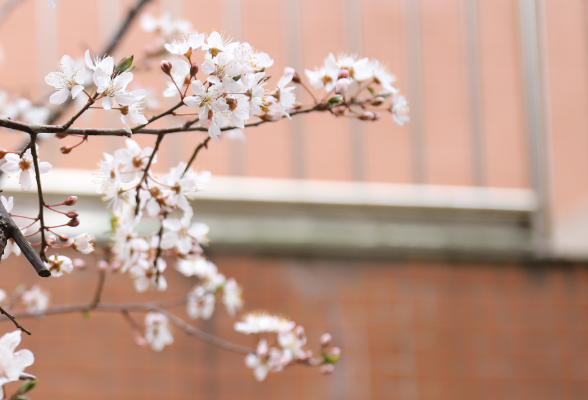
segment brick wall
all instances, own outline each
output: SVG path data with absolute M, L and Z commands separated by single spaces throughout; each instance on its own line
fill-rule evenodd
M 328 330 L 343 350 L 343 357 L 332 376 L 324 376 L 301 367 L 292 367 L 258 384 L 243 363 L 243 357 L 204 344 L 174 329 L 175 344 L 159 353 L 135 345 L 129 327 L 120 315 L 95 312 L 88 318 L 75 314 L 22 321 L 34 334 L 24 338 L 21 347 L 32 349 L 37 359 L 30 372 L 39 375 L 40 383 L 31 396 L 37 399 L 233 399 L 422 399 L 584 399 L 588 388 L 588 271 L 585 265 L 530 266 L 502 264 L 399 261 L 373 262 L 354 260 L 271 258 L 216 254 L 212 258 L 227 276 L 234 276 L 243 287 L 247 310 L 264 309 L 285 314 L 306 327 L 311 347 L 316 347 L 319 335 Z M 104 302 L 129 302 L 180 296 L 188 291 L 191 283 L 172 270 L 166 272 L 171 288 L 163 294 L 136 295 L 127 276 L 108 276 Z M 89 269 L 59 278 L 50 278 L 40 283 L 52 293 L 52 304 L 62 304 L 91 298 L 96 280 L 95 270 Z M 197 327 L 244 345 L 254 345 L 254 339 L 231 332 L 232 321 L 220 306 L 211 321 L 195 321 Z M 17 282 L 39 283 L 28 265 L 13 257 L 2 263 L 3 289 L 10 290 Z M 13 329 L 8 322 L 3 322 L 2 333 Z M 182 306 L 177 314 L 186 316 Z M 142 323 L 142 313 L 135 318 Z

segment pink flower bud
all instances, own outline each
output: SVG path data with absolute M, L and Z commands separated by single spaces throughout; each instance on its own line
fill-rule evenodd
M 167 60 L 163 60 L 161 63 L 161 68 L 164 73 L 170 76 L 172 68 L 172 64 L 168 61 Z
M 79 226 L 80 222 L 78 218 L 74 218 L 70 220 L 67 225 L 73 227 Z
M 361 120 L 366 121 L 370 121 L 374 119 L 374 115 L 372 112 L 366 111 L 362 114 L 362 115 L 358 117 Z
M 58 234 L 60 235 L 56 235 L 59 237 L 60 241 L 65 242 L 67 242 L 69 238 L 68 239 L 68 235 L 62 234 Z
M 289 75 L 293 75 L 292 82 L 297 83 L 301 83 L 301 81 L 300 77 L 296 71 L 292 68 L 290 67 L 286 67 L 284 70 L 284 74 L 285 76 Z
M 301 338 L 305 336 L 305 331 L 303 327 L 299 325 L 294 329 L 294 331 L 295 335 L 299 338 Z
M 62 146 L 60 149 L 61 153 L 64 154 L 69 154 L 71 151 L 73 147 L 69 146 Z
M 46 242 L 50 245 L 54 244 L 56 241 L 56 236 L 51 234 L 47 236 Z
M 109 269 L 109 263 L 107 261 L 103 260 L 99 260 L 97 263 L 97 265 L 98 269 L 102 270 L 106 271 L 105 270 Z
M 341 70 L 340 70 L 338 75 L 338 79 L 342 79 L 349 78 L 350 76 L 349 70 L 343 69 Z
M 82 269 L 86 268 L 86 263 L 83 259 L 77 258 L 73 260 L 73 264 L 75 268 Z
M 122 266 L 121 262 L 117 260 L 114 260 L 110 265 L 111 270 L 114 272 L 118 271 Z
M 385 99 L 382 97 L 379 96 L 375 98 L 374 99 L 371 103 L 372 106 L 379 106 L 384 103 Z
M 335 92 L 336 94 L 345 95 L 349 87 L 350 83 L 349 79 L 343 78 L 338 80 L 335 86 Z
M 70 211 L 65 214 L 68 218 L 75 218 L 79 216 L 79 213 L 77 211 L 73 210 Z
M 75 205 L 78 199 L 78 197 L 76 196 L 70 196 L 65 200 L 63 204 L 67 206 L 70 206 Z
M 372 113 L 374 114 L 374 116 L 373 120 L 375 121 L 379 120 L 381 116 L 380 113 L 376 112 Z
M 190 75 L 193 77 L 195 77 L 197 74 L 199 70 L 199 67 L 197 62 L 193 62 L 191 65 L 190 71 Z
M 341 351 L 340 348 L 336 347 L 333 347 L 329 349 L 328 353 L 333 356 L 339 356 L 341 355 Z
M 322 346 L 325 347 L 329 346 L 332 339 L 332 336 L 328 333 L 326 333 L 322 335 L 320 339 L 321 343 Z

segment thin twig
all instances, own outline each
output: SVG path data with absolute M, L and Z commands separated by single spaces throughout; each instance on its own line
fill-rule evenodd
M 166 309 L 181 305 L 187 303 L 187 297 L 157 302 L 151 302 L 140 304 L 108 304 L 104 303 L 96 305 L 94 311 L 113 312 L 121 313 L 123 314 L 136 311 L 141 312 L 141 311 L 156 312 L 166 315 L 170 321 L 188 334 L 220 348 L 241 354 L 248 354 L 255 351 L 253 349 L 235 344 L 224 340 L 196 328 L 170 312 Z M 79 312 L 83 312 L 89 309 L 93 303 L 88 304 L 80 304 L 56 306 L 48 308 L 41 314 L 25 312 L 14 313 L 14 318 L 37 318 L 43 315 L 49 315 Z M 0 322 L 8 319 L 1 319 Z
M 145 171 L 142 177 L 137 186 L 136 201 L 135 215 L 138 215 L 140 208 L 140 194 L 141 186 L 147 179 L 150 167 L 159 149 L 161 143 L 165 135 L 163 134 L 159 134 L 156 141 L 155 146 L 145 168 Z
M 0 314 L 2 314 L 4 315 L 13 322 L 15 326 L 23 332 L 28 333 L 26 334 L 31 335 L 31 332 L 20 325 L 16 320 L 14 316 L 9 313 L 1 307 L 0 308 Z
M 31 136 L 31 146 L 30 146 L 35 172 L 35 178 L 37 185 L 38 198 L 39 208 L 39 212 L 38 216 L 40 224 L 41 242 L 40 256 L 43 261 L 47 262 L 46 251 L 47 244 L 46 240 L 45 231 L 46 228 L 44 218 L 44 212 L 45 204 L 43 196 L 38 157 L 36 150 L 36 142 L 37 134 L 33 133 Z
M 102 269 L 99 269 L 99 278 L 97 287 L 92 304 L 91 310 L 92 309 L 93 309 L 100 303 L 101 295 L 103 290 L 106 273 L 106 271 Z

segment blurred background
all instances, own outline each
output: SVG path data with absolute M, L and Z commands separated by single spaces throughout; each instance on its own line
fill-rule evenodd
M 251 0 L 154 0 L 142 10 L 158 17 L 164 11 L 190 22 L 198 32 L 221 30 L 270 54 L 276 63 L 267 72 L 277 81 L 285 66 L 313 70 L 331 52 L 349 51 L 382 60 L 394 71 L 411 107 L 411 122 L 401 128 L 388 115 L 369 123 L 320 114 L 303 116 L 247 130 L 245 141 L 224 136 L 198 157 L 195 165 L 214 174 L 204 193 L 193 203 L 196 219 L 211 225 L 209 257 L 225 275 L 235 277 L 244 289 L 245 310 L 265 309 L 283 314 L 306 327 L 311 347 L 317 348 L 320 334 L 329 331 L 344 355 L 330 377 L 296 366 L 257 383 L 241 357 L 206 345 L 175 330 L 175 344 L 159 353 L 135 345 L 128 325 L 119 315 L 62 315 L 25 322 L 34 335 L 24 338 L 21 347 L 32 349 L 37 361 L 27 370 L 41 378 L 32 398 L 219 399 L 585 399 L 588 395 L 588 39 L 588 1 L 582 0 Z M 135 0 L 59 0 L 56 10 L 48 9 L 46 0 L 22 0 L 0 27 L 0 42 L 5 60 L 0 64 L 0 88 L 28 98 L 46 100 L 52 89 L 43 80 L 65 53 L 80 59 L 87 48 L 96 53 L 103 49 Z M 101 155 L 124 146 L 123 138 L 96 138 L 64 157 L 58 148 L 72 139 L 44 138 L 40 156 L 55 168 L 42 178 L 50 200 L 79 194 L 80 231 L 88 231 L 105 240 L 109 225 L 108 213 L 95 192 L 92 176 Z M 10 292 L 18 283 L 40 284 L 52 293 L 51 304 L 89 301 L 98 278 L 94 267 L 57 279 L 39 280 L 22 257 L 3 260 L 1 287 Z M 135 302 L 185 295 L 192 284 L 171 269 L 166 273 L 170 287 L 166 293 L 136 294 L 128 276 L 108 275 L 104 302 Z M 205 133 L 172 134 L 163 141 L 155 170 L 161 172 L 188 158 Z M 113 55 L 118 59 L 133 54 L 140 61 L 157 36 L 142 31 L 138 19 Z M 255 341 L 232 332 L 233 321 L 220 307 L 211 320 L 194 322 L 200 329 L 251 347 Z M 166 85 L 156 59 L 137 73 L 131 89 L 142 87 L 160 93 Z M 35 210 L 36 193 L 21 194 L 14 179 L 2 177 L 1 187 L 16 198 L 15 210 Z M 94 109 L 79 126 L 121 126 L 119 116 Z M 23 136 L 3 130 L 0 145 L 13 151 L 20 148 Z M 142 146 L 153 146 L 155 137 L 135 137 Z M 300 100 L 311 101 L 299 91 Z

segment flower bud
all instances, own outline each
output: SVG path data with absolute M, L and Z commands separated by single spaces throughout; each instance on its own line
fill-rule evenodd
M 61 153 L 64 154 L 69 154 L 73 148 L 74 147 L 68 146 L 62 146 L 60 149 Z
M 67 137 L 69 135 L 62 133 L 57 133 L 56 132 L 55 137 L 59 139 L 63 139 Z
M 293 75 L 292 82 L 300 84 L 301 82 L 300 76 L 298 74 L 294 69 L 290 67 L 286 67 L 284 71 L 284 75 Z
M 69 238 L 68 239 L 68 235 L 64 234 L 57 234 L 57 235 L 59 238 L 61 242 L 67 242 Z
M 83 259 L 77 258 L 76 258 L 72 261 L 74 268 L 83 269 L 87 267 L 86 263 Z
M 171 76 L 172 65 L 169 61 L 165 60 L 164 59 L 161 63 L 161 68 L 164 73 Z
M 64 214 L 69 218 L 77 218 L 79 215 L 78 211 L 72 210 Z
M 70 206 L 75 205 L 78 199 L 78 197 L 76 196 L 70 196 L 64 201 L 63 205 Z
M 68 226 L 75 227 L 79 225 L 80 223 L 79 219 L 77 218 L 72 218 L 67 224 Z
M 343 78 L 338 80 L 335 86 L 335 92 L 336 94 L 345 95 L 349 87 L 350 83 L 349 79 L 345 78 Z
M 301 338 L 305 336 L 305 331 L 303 327 L 299 325 L 294 329 L 294 331 L 295 335 L 299 338 Z
M 190 76 L 195 77 L 197 74 L 199 70 L 199 67 L 197 62 L 193 62 L 191 65 L 190 72 Z
M 329 346 L 332 339 L 332 336 L 328 333 L 326 333 L 321 336 L 320 341 L 322 346 L 325 347 Z
M 56 236 L 51 234 L 47 236 L 46 240 L 47 244 L 51 245 L 55 243 L 56 241 Z
M 381 116 L 380 113 L 376 112 L 372 113 L 374 114 L 374 116 L 373 120 L 375 121 L 379 120 Z
M 348 70 L 344 69 L 343 69 L 341 70 L 340 70 L 338 75 L 338 79 L 345 79 L 350 77 L 350 74 Z
M 360 120 L 365 121 L 370 121 L 374 119 L 374 115 L 372 112 L 366 111 L 365 111 L 362 115 L 358 117 Z
M 340 348 L 336 347 L 332 347 L 329 351 L 329 353 L 332 357 L 333 356 L 339 357 L 341 355 L 341 351 Z
M 103 260 L 99 260 L 97 263 L 97 265 L 98 269 L 106 271 L 108 268 L 109 270 L 109 263 L 107 261 Z
M 371 103 L 372 106 L 379 106 L 384 103 L 385 99 L 383 97 L 379 96 L 375 98 L 374 99 Z
M 3 159 L 8 152 L 5 148 L 0 148 L 0 159 Z

